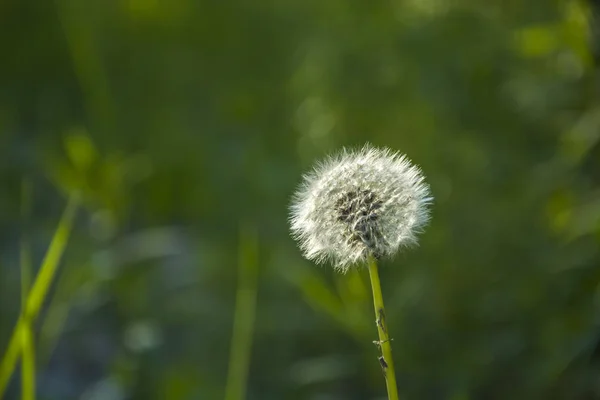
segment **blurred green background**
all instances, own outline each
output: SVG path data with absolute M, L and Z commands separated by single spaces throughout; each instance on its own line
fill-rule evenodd
M 287 208 L 302 175 L 319 159 L 343 146 L 362 146 L 365 142 L 400 150 L 423 168 L 435 198 L 431 222 L 416 248 L 382 264 L 380 270 L 402 399 L 600 399 L 600 87 L 594 2 L 547 0 L 486 2 L 471 0 L 288 0 L 284 1 L 156 0 L 2 0 L 0 4 L 0 354 L 4 354 L 21 311 L 23 282 L 33 282 L 70 196 L 79 192 L 81 203 L 60 264 L 33 325 L 37 398 L 66 400 L 185 399 L 384 399 L 386 391 L 373 340 L 377 338 L 366 271 L 353 271 L 343 276 L 304 260 L 288 233 Z M 21 399 L 21 370 L 18 363 L 4 395 L 8 399 Z

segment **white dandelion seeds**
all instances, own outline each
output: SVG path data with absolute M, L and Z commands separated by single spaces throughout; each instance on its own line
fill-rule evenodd
M 429 220 L 429 206 L 433 200 L 421 170 L 403 155 L 385 148 L 380 149 L 367 145 L 355 152 L 344 150 L 318 164 L 312 172 L 304 176 L 304 180 L 295 194 L 292 202 L 290 219 L 292 235 L 299 243 L 305 257 L 318 263 L 331 261 L 336 269 L 345 272 L 353 264 L 366 263 L 369 257 L 379 258 L 392 256 L 402 247 L 417 244 L 416 236 Z

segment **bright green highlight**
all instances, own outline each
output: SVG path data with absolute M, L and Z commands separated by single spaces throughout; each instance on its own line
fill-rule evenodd
M 5 353 L 0 364 L 0 398 L 2 397 L 17 363 L 20 352 L 24 357 L 24 361 L 27 365 L 23 367 L 23 371 L 27 376 L 23 377 L 26 382 L 22 385 L 29 385 L 24 391 L 23 396 L 32 393 L 31 387 L 35 388 L 35 371 L 31 371 L 31 367 L 35 368 L 32 333 L 30 328 L 47 296 L 48 290 L 53 280 L 70 235 L 75 217 L 78 204 L 77 196 L 72 196 L 69 201 L 53 237 L 31 290 L 28 295 L 20 317 L 17 322 Z

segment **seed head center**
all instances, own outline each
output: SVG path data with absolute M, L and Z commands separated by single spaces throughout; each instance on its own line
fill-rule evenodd
M 382 238 L 378 223 L 383 202 L 379 199 L 375 193 L 370 190 L 360 189 L 353 189 L 342 194 L 335 204 L 335 208 L 337 213 L 337 220 L 346 224 L 346 237 L 347 243 L 353 246 L 360 245 L 364 246 L 373 253 L 376 253 L 377 244 Z

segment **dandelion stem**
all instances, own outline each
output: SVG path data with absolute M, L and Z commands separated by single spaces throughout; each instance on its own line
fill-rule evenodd
M 378 271 L 377 262 L 373 257 L 370 257 L 368 264 L 370 279 L 372 288 L 377 330 L 378 330 L 379 340 L 378 344 L 382 354 L 379 360 L 386 380 L 386 384 L 389 400 L 399 400 L 396 381 L 395 370 L 392 355 L 391 344 L 386 319 L 383 299 Z

